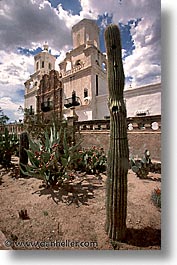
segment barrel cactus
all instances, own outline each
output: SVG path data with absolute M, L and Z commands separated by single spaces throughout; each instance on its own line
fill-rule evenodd
M 121 241 L 125 239 L 126 233 L 127 198 L 127 176 L 129 164 L 129 155 L 127 133 L 126 112 L 126 108 L 123 97 L 124 83 L 125 78 L 122 61 L 120 32 L 117 25 L 112 24 L 107 26 L 104 37 L 105 37 L 106 50 L 107 54 L 107 73 L 109 94 L 108 105 L 110 113 L 110 144 L 108 158 L 107 180 L 106 215 L 106 230 L 109 236 L 112 241 Z
M 29 149 L 29 143 L 28 136 L 27 132 L 23 132 L 20 134 L 20 138 L 19 153 L 19 162 L 22 169 L 24 169 L 24 166 L 22 165 L 27 165 L 28 163 L 28 155 L 25 149 Z M 23 176 L 25 175 L 21 172 L 20 175 Z

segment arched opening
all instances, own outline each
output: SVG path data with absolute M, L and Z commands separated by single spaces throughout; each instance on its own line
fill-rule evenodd
M 66 71 L 72 70 L 71 69 L 71 62 L 69 61 L 67 61 L 66 67 Z
M 81 64 L 81 60 L 80 59 L 76 61 L 75 66 L 80 66 Z
M 84 98 L 87 98 L 88 96 L 88 89 L 86 88 L 84 88 Z
M 102 70 L 105 71 L 107 70 L 106 65 L 106 63 L 104 62 L 102 62 Z
M 39 68 L 39 62 L 37 62 L 36 65 L 36 72 Z

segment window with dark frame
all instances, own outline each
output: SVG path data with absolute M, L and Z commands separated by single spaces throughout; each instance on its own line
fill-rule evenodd
M 44 61 L 42 61 L 42 68 L 44 68 Z
M 96 75 L 96 96 L 98 96 L 98 75 Z
M 84 98 L 88 97 L 88 89 L 86 87 L 84 90 Z
M 36 70 L 40 69 L 39 68 L 39 62 L 37 62 L 36 65 Z

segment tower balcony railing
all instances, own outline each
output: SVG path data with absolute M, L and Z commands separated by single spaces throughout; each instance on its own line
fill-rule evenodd
M 81 70 L 84 66 L 85 65 L 78 65 L 71 68 L 73 69 L 70 70 L 66 70 L 68 71 L 63 72 L 63 75 L 64 77 L 77 72 Z
M 33 108 L 25 108 L 24 113 L 26 115 L 34 115 L 35 112 Z
M 67 108 L 78 106 L 80 105 L 80 104 L 79 100 L 80 101 L 79 97 L 75 96 L 74 100 L 73 101 L 73 97 L 69 98 L 66 98 L 64 101 L 64 106 Z

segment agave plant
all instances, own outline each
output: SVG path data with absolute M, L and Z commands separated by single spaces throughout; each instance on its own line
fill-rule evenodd
M 53 125 L 50 129 L 50 134 L 46 129 L 43 139 L 33 140 L 29 137 L 29 150 L 26 150 L 28 156 L 29 162 L 27 165 L 21 164 L 21 170 L 24 175 L 26 175 L 43 179 L 48 185 L 54 185 L 57 183 L 63 184 L 64 180 L 71 178 L 68 172 L 73 166 L 76 162 L 78 158 L 79 153 L 77 151 L 79 144 L 71 147 L 67 141 L 67 137 L 66 128 L 61 127 L 58 132 L 54 123 Z

